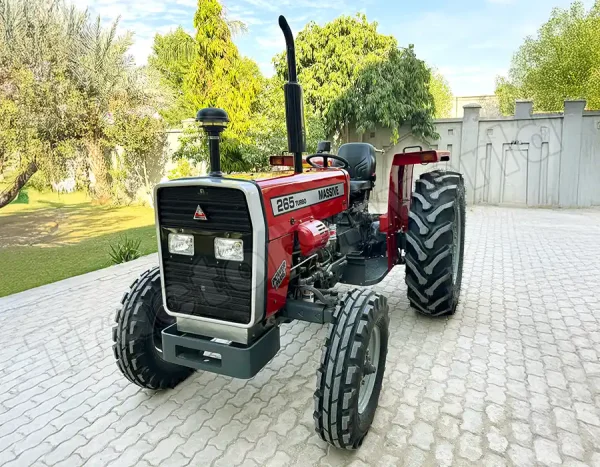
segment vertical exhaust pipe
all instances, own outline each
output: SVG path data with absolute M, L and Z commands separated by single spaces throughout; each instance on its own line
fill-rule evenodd
M 292 32 L 287 21 L 284 16 L 279 16 L 279 24 L 285 38 L 286 43 L 288 74 L 288 80 L 284 86 L 286 121 L 288 141 L 288 152 L 294 154 L 294 169 L 295 173 L 303 173 L 302 154 L 305 150 L 305 137 L 302 88 L 297 81 L 297 75 L 295 55 L 295 47 Z

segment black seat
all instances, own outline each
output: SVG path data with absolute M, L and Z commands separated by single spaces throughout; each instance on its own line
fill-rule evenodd
M 351 179 L 351 192 L 355 192 L 372 189 L 374 185 L 376 166 L 375 149 L 371 144 L 365 143 L 346 143 L 339 148 L 337 155 L 347 160 L 349 164 L 348 172 Z M 334 161 L 335 166 L 341 166 L 341 163 Z

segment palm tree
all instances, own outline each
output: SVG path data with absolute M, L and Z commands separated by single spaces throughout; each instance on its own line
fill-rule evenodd
M 132 43 L 132 35 L 117 36 L 118 19 L 107 31 L 103 29 L 98 17 L 95 22 L 87 22 L 82 31 L 79 43 L 80 49 L 74 58 L 73 77 L 77 87 L 85 98 L 84 106 L 85 122 L 81 137 L 88 154 L 95 179 L 95 196 L 102 200 L 110 198 L 111 181 L 109 171 L 108 148 L 106 144 L 106 128 L 110 121 L 109 117 L 111 106 L 114 102 L 122 100 L 139 101 L 144 92 L 138 87 L 139 83 L 132 58 L 127 52 Z

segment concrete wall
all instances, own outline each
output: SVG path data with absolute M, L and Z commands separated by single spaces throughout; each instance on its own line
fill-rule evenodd
M 462 118 L 436 120 L 436 125 L 440 138 L 432 141 L 422 140 L 410 134 L 407 128 L 400 128 L 400 140 L 394 146 L 390 142 L 391 132 L 385 128 L 361 135 L 349 130 L 348 141 L 367 141 L 385 152 L 378 155 L 377 188 L 374 198 L 374 211 L 383 213 L 387 208 L 388 179 L 392 157 L 408 146 L 419 145 L 423 147 L 451 151 L 451 162 L 415 167 L 415 178 L 423 172 L 433 170 L 438 166 L 463 173 L 465 177 L 468 203 L 474 204 L 485 203 L 505 205 L 536 206 L 586 207 L 600 205 L 600 111 L 585 111 L 585 101 L 565 101 L 565 113 L 547 114 L 532 114 L 533 103 L 521 100 L 516 106 L 515 117 L 482 118 L 480 104 L 469 104 L 464 106 Z

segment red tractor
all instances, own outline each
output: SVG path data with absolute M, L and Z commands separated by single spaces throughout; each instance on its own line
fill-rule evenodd
M 294 174 L 255 181 L 227 178 L 220 170 L 219 141 L 229 119 L 223 110 L 211 108 L 198 111 L 197 119 L 208 135 L 210 155 L 210 175 L 180 179 L 159 184 L 155 189 L 155 207 L 160 266 L 143 273 L 124 296 L 113 331 L 114 351 L 119 369 L 131 382 L 148 389 L 173 388 L 197 369 L 240 378 L 253 378 L 276 354 L 280 347 L 280 325 L 297 320 L 330 325 L 317 374 L 314 418 L 320 438 L 340 448 L 355 449 L 360 446 L 371 425 L 379 399 L 388 348 L 388 306 L 386 298 L 364 287 L 340 295 L 331 289 L 338 283 L 369 286 L 380 282 L 396 264 L 405 264 L 408 299 L 417 312 L 431 316 L 454 314 L 460 294 L 464 243 L 465 199 L 463 177 L 455 172 L 433 171 L 422 175 L 413 187 L 413 165 L 449 160 L 449 153 L 437 151 L 405 152 L 394 156 L 390 175 L 388 212 L 381 215 L 369 214 L 368 203 L 375 184 L 376 150 L 368 143 L 344 143 L 335 155 L 327 153 L 327 144 L 320 145 L 320 152 L 305 158 L 314 168 L 303 171 L 304 135 L 302 89 L 297 81 L 293 37 L 284 16 L 278 20 L 286 39 L 289 81 L 284 85 L 289 153 L 293 154 Z

